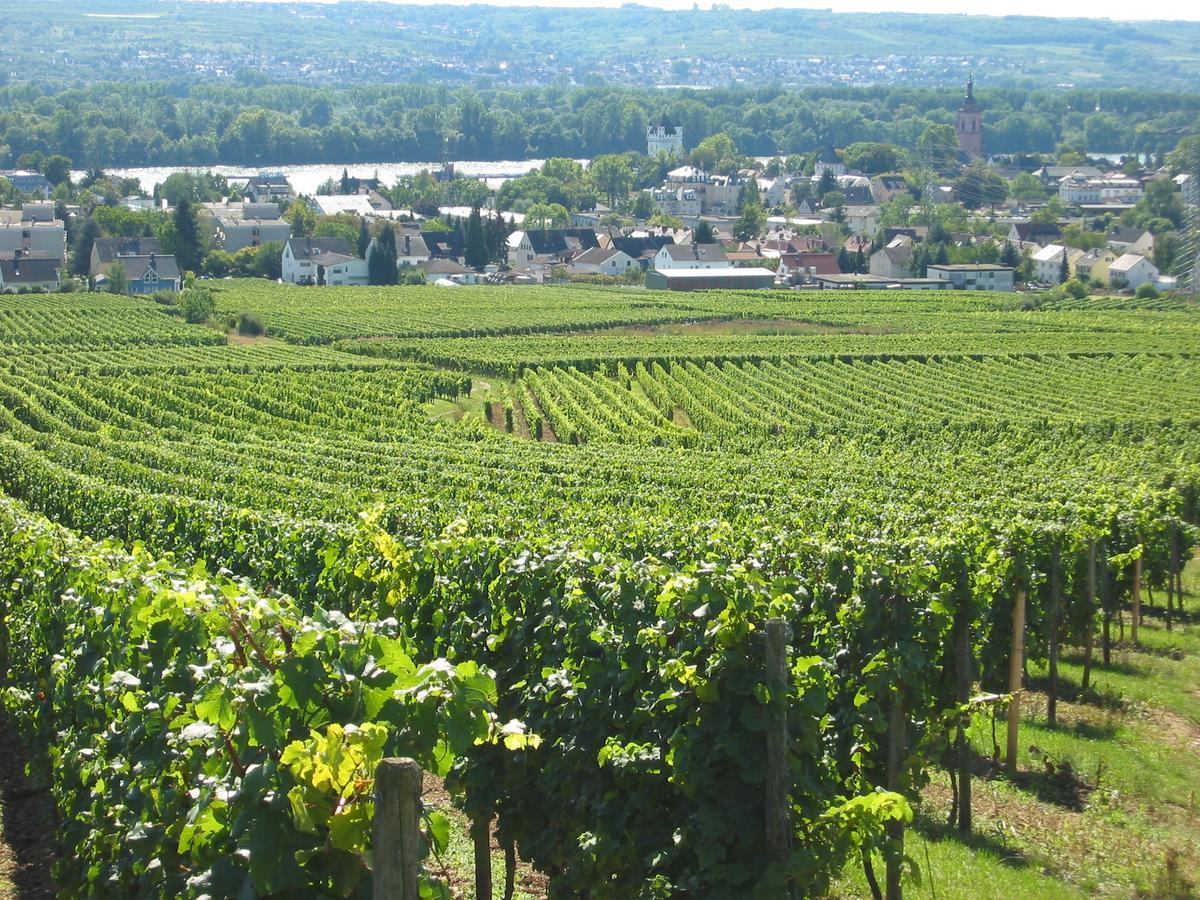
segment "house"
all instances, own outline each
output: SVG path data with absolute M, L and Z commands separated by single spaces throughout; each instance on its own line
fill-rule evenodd
M 1016 243 L 1032 243 L 1042 247 L 1062 239 L 1062 233 L 1060 225 L 1055 223 L 1017 222 L 1012 224 L 1007 237 L 1008 241 Z
M 823 252 L 781 253 L 777 273 L 779 280 L 792 284 L 811 280 L 813 276 L 836 274 L 840 273 L 836 254 Z
M 875 206 L 847 206 L 843 208 L 845 214 L 844 221 L 852 234 L 873 236 L 878 227 L 879 215 L 879 209 Z
M 372 204 L 370 195 L 364 194 L 350 194 L 348 195 L 319 195 L 310 199 L 308 203 L 309 207 L 319 215 L 332 216 L 344 213 L 348 213 L 363 217 L 374 215 L 379 210 Z
M 419 267 L 424 271 L 427 281 L 433 283 L 444 279 L 457 284 L 478 284 L 481 276 L 478 272 L 463 265 L 452 259 L 438 258 L 431 258 L 420 263 Z
M 398 267 L 413 266 L 418 265 L 430 259 L 431 255 L 427 246 L 419 231 L 411 231 L 407 229 L 397 230 L 396 241 Z
M 260 173 L 259 175 L 249 178 L 243 193 L 244 198 L 254 203 L 289 203 L 296 198 L 296 194 L 285 176 L 279 173 Z
M 1085 177 L 1099 177 L 1103 174 L 1099 168 L 1092 166 L 1047 166 L 1033 172 L 1034 176 L 1040 179 L 1044 185 L 1057 185 L 1064 177 L 1074 174 L 1079 174 Z
M 703 184 L 709 182 L 709 175 L 702 170 L 694 166 L 689 165 L 685 165 L 669 171 L 666 177 L 668 183 L 675 184 Z
M 670 269 L 713 269 L 729 267 L 729 261 L 722 244 L 691 244 L 685 245 L 669 244 L 660 248 L 653 260 L 653 269 L 660 271 Z
M 588 228 L 574 228 L 519 231 L 514 232 L 508 236 L 508 262 L 511 267 L 536 263 L 547 264 L 565 264 L 583 252 L 600 245 L 594 229 Z
M 53 187 L 47 178 L 39 173 L 27 171 L 15 171 L 0 176 L 6 179 L 17 193 L 26 196 L 40 196 L 44 199 L 49 199 L 52 192 Z
M 885 246 L 871 254 L 869 260 L 869 274 L 891 279 L 912 277 L 911 262 L 914 251 L 912 238 L 905 236 L 897 236 Z
M 583 272 L 592 273 L 616 277 L 622 275 L 631 270 L 640 268 L 636 260 L 621 250 L 613 247 L 605 248 L 594 247 L 587 250 L 572 259 L 571 263 L 574 268 Z
M 1110 249 L 1105 248 L 1090 250 L 1077 260 L 1075 267 L 1075 276 L 1082 281 L 1096 281 L 1106 285 L 1109 283 L 1109 266 L 1118 258 L 1118 254 Z
M 683 186 L 671 186 L 651 190 L 651 200 L 656 210 L 664 215 L 682 218 L 696 218 L 701 214 L 702 204 L 700 195 L 695 188 Z
M 876 176 L 870 179 L 871 192 L 874 203 L 881 204 L 900 196 L 911 194 L 909 186 L 903 175 L 893 174 Z
M 152 237 L 134 237 L 132 238 L 101 238 L 94 241 L 90 259 L 89 273 L 93 278 L 109 275 L 114 264 L 124 257 L 157 255 L 162 253 L 158 238 Z
M 658 121 L 650 124 L 647 129 L 647 156 L 652 159 L 661 154 L 678 157 L 683 155 L 684 148 L 682 127 L 674 123 L 664 114 Z
M 457 231 L 421 231 L 420 236 L 426 247 L 430 258 L 446 259 L 462 261 L 465 250 L 465 240 L 463 234 Z
M 147 255 L 120 256 L 116 262 L 124 267 L 127 280 L 126 292 L 132 294 L 151 294 L 161 291 L 178 292 L 181 288 L 181 275 L 174 255 L 151 254 Z
M 20 257 L 0 259 L 0 292 L 37 291 L 56 291 L 60 285 L 60 277 L 61 261 L 48 258 L 33 258 Z
M 820 155 L 814 166 L 814 177 L 819 178 L 824 172 L 828 170 L 835 176 L 845 175 L 846 171 L 845 165 L 832 146 L 828 146 Z
M 872 193 L 871 181 L 864 176 L 844 175 L 837 177 L 837 190 L 842 193 L 848 206 L 862 206 L 866 207 L 873 206 L 875 202 Z
M 291 238 L 285 243 L 282 255 L 282 280 L 295 284 L 348 285 L 368 284 L 368 272 L 367 261 L 355 258 L 346 240 L 340 238 Z
M 626 254 L 636 262 L 643 270 L 648 268 L 657 252 L 664 246 L 675 243 L 675 238 L 670 234 L 660 233 L 658 234 L 646 234 L 638 236 L 617 236 L 610 238 L 609 246 Z
M 291 224 L 278 216 L 278 207 L 270 204 L 270 208 L 275 211 L 273 216 L 261 218 L 248 218 L 240 216 L 224 216 L 215 218 L 214 238 L 218 246 L 227 253 L 235 253 L 248 247 L 255 248 L 271 242 L 286 242 L 291 236 Z
M 1119 254 L 1132 253 L 1145 256 L 1153 255 L 1154 246 L 1154 235 L 1147 230 L 1138 228 L 1123 226 L 1115 226 L 1105 236 L 1107 246 Z
M 1057 284 L 1064 280 L 1062 276 L 1063 261 L 1065 256 L 1067 267 L 1067 277 L 1073 277 L 1075 269 L 1075 263 L 1084 256 L 1084 251 L 1055 244 L 1048 244 L 1032 255 L 1035 276 L 1036 280 L 1044 284 Z
M 962 290 L 991 291 L 1012 292 L 1014 284 L 1015 270 L 1010 267 L 991 264 L 929 264 L 927 268 L 927 277 L 948 283 L 953 289 Z
M 646 272 L 646 287 L 651 289 L 683 291 L 721 289 L 760 289 L 773 287 L 777 273 L 765 268 L 746 268 L 724 265 L 718 267 L 694 269 L 687 268 L 653 269 Z
M 950 288 L 949 283 L 938 279 L 928 278 L 915 278 L 889 279 L 869 274 L 847 273 L 847 274 L 814 275 L 814 282 L 819 289 L 826 290 L 866 289 L 934 290 Z
M 19 252 L 26 257 L 32 256 L 64 261 L 66 257 L 65 234 L 65 226 L 62 221 L 56 220 L 51 222 L 39 221 L 0 222 L 0 256 L 12 258 Z
M 1154 284 L 1159 278 L 1159 269 L 1147 258 L 1138 254 L 1126 253 L 1110 264 L 1108 268 L 1110 289 L 1119 290 L 1135 290 L 1141 285 L 1147 283 Z
M 1127 203 L 1136 202 L 1143 194 L 1141 183 L 1137 179 L 1120 176 L 1087 177 L 1076 171 L 1059 180 L 1058 189 L 1059 197 L 1065 203 L 1072 205 L 1118 202 Z
M 57 203 L 49 201 L 38 202 L 34 201 L 24 202 L 20 211 L 20 221 L 30 223 L 53 223 L 57 218 Z

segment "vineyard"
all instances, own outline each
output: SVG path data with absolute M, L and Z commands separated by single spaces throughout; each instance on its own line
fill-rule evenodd
M 547 877 L 550 897 L 794 897 L 921 890 L 922 862 L 914 850 L 934 807 L 966 847 L 983 837 L 971 796 L 1005 778 L 1017 786 L 1040 766 L 1022 732 L 1049 748 L 1127 655 L 1192 636 L 1197 618 L 1184 576 L 1200 537 L 1200 308 L 1153 299 L 1039 308 L 1009 294 L 679 294 L 580 288 L 307 288 L 225 281 L 218 289 L 219 319 L 250 310 L 266 324 L 265 338 L 234 340 L 216 326 L 187 325 L 150 301 L 82 295 L 0 300 L 0 567 L 7 589 L 0 646 L 8 709 L 59 809 L 60 886 L 77 896 L 356 896 L 372 883 L 372 773 L 379 758 L 408 755 L 442 778 L 464 814 Z M 1183 870 L 1200 864 L 1200 808 L 1180 790 L 1161 799 L 1185 823 L 1171 849 Z M 1107 882 L 1117 893 L 1153 895 L 1166 848 L 1155 844 Z M 445 896 L 434 861 L 446 850 L 448 819 L 428 817 L 425 893 Z M 1181 714 L 1200 737 L 1200 703 L 1181 692 Z

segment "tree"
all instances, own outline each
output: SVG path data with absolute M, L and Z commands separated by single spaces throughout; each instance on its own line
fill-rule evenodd
M 649 219 L 655 213 L 655 208 L 651 194 L 647 191 L 641 191 L 636 196 L 633 208 L 633 216 L 638 219 L 643 220 Z
M 464 257 L 465 264 L 469 267 L 480 270 L 486 266 L 489 260 L 480 211 L 479 207 L 474 207 L 470 214 L 466 230 Z
M 195 211 L 190 201 L 186 198 L 181 198 L 172 217 L 171 245 L 168 249 L 175 255 L 180 272 L 193 272 L 199 269 L 203 250 L 199 227 Z
M 291 229 L 293 237 L 304 237 L 311 236 L 316 225 L 317 219 L 315 212 L 303 200 L 294 200 L 282 217 L 291 225 Z
M 206 321 L 214 314 L 216 307 L 215 300 L 210 290 L 206 287 L 194 283 L 181 292 L 179 306 L 185 321 L 192 324 L 198 324 Z
M 77 233 L 73 248 L 72 256 L 69 270 L 71 274 L 80 277 L 85 277 L 90 273 L 91 255 L 95 240 L 101 236 L 99 226 L 91 216 L 85 218 Z
M 843 160 L 847 167 L 869 174 L 876 174 L 895 171 L 900 167 L 902 151 L 891 143 L 857 142 L 849 144 L 843 151 Z
M 837 190 L 839 186 L 837 179 L 831 168 L 825 167 L 822 171 L 817 184 L 817 188 L 815 192 L 816 196 L 823 197 L 830 192 Z
M 587 169 L 589 179 L 598 191 L 607 197 L 611 206 L 615 206 L 618 200 L 626 198 L 633 186 L 634 180 L 633 171 L 625 157 L 611 154 L 596 157 Z
M 1061 255 L 1061 260 L 1059 274 L 1059 282 L 1064 283 L 1069 279 L 1070 275 L 1069 260 L 1067 250 L 1064 248 Z
M 545 230 L 553 228 L 567 228 L 570 218 L 567 209 L 560 204 L 535 204 L 526 211 L 525 226 L 531 228 Z
M 733 236 L 740 241 L 748 241 L 757 238 L 762 232 L 766 224 L 766 215 L 759 203 L 747 203 L 744 207 L 740 216 L 733 227 Z
M 53 155 L 44 160 L 42 167 L 42 173 L 51 184 L 55 186 L 63 184 L 69 184 L 72 165 L 72 160 L 64 155 Z
M 393 285 L 398 283 L 398 255 L 394 228 L 389 224 L 385 224 L 378 233 L 368 253 L 368 280 L 370 285 Z
M 712 225 L 707 221 L 701 220 L 693 232 L 693 241 L 698 244 L 712 244 L 715 240 L 715 235 Z
M 982 160 L 977 160 L 967 167 L 955 182 L 955 193 L 960 202 L 968 209 L 975 209 L 984 205 L 991 205 L 1002 202 L 1007 196 L 1008 187 L 1004 179 L 999 176 Z
M 702 169 L 710 171 L 716 168 L 718 164 L 735 157 L 737 152 L 733 141 L 726 133 L 718 133 L 709 136 L 700 142 L 692 152 L 692 158 L 693 164 Z
M 357 256 L 361 259 L 366 259 L 371 240 L 370 232 L 365 218 L 360 218 L 359 223 L 359 228 L 355 246 Z
M 923 162 L 936 171 L 946 171 L 956 165 L 959 151 L 958 138 L 952 126 L 943 124 L 934 124 L 927 126 L 918 139 L 917 146 L 918 152 Z
M 1037 202 L 1046 199 L 1047 193 L 1039 179 L 1030 173 L 1022 172 L 1015 177 L 1009 184 L 1009 193 L 1014 199 L 1024 202 Z
M 124 294 L 128 289 L 129 282 L 126 268 L 123 263 L 118 262 L 112 266 L 108 275 L 108 291 L 114 294 Z

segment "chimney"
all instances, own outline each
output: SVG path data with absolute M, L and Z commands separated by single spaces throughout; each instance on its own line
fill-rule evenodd
M 156 255 L 152 252 L 149 256 L 149 267 L 152 269 L 156 269 Z
M 404 254 L 406 257 L 411 255 L 411 235 L 405 234 L 404 243 Z

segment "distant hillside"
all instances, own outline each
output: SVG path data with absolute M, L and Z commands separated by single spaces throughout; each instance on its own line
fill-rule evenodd
M 745 11 L 728 9 L 672 11 L 630 5 L 617 9 L 404 6 L 384 3 L 205 3 L 174 0 L 6 0 L 0 4 L 0 79 L 58 85 L 130 77 L 356 83 L 406 80 L 483 86 L 610 83 L 642 86 L 853 85 L 883 84 L 938 86 L 959 84 L 968 68 L 991 86 L 1193 89 L 1200 80 L 1200 23 L 891 14 L 854 14 L 812 10 Z

